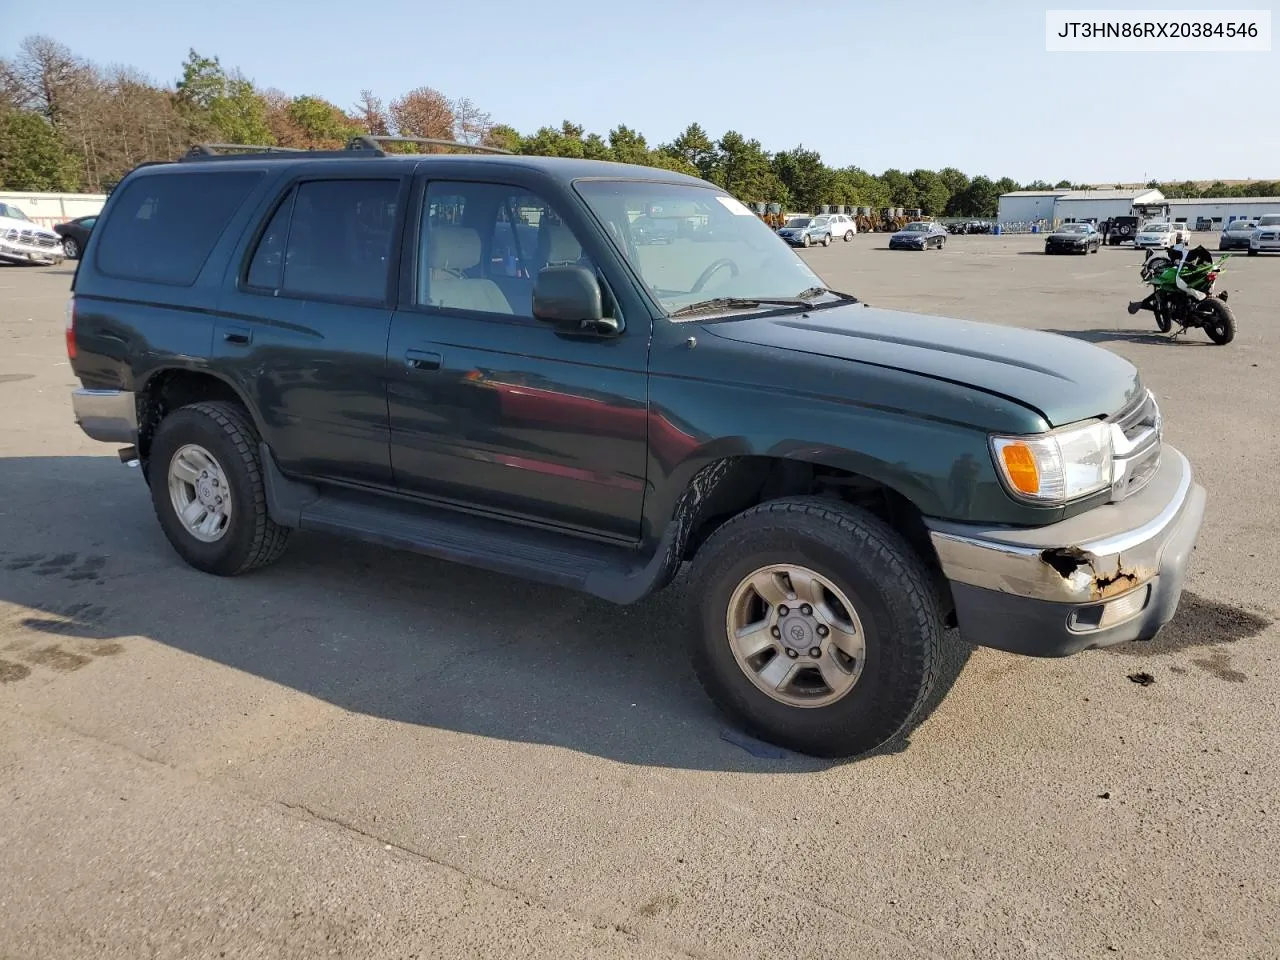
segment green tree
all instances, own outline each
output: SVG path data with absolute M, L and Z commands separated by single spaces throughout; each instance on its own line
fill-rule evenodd
M 889 205 L 897 207 L 912 208 L 919 207 L 918 196 L 915 185 L 909 176 L 900 170 L 892 168 L 887 170 L 880 177 L 888 189 L 889 195 Z
M 360 126 L 349 118 L 338 106 L 318 97 L 305 95 L 296 97 L 286 107 L 287 117 L 305 138 L 307 147 L 338 149 L 354 136 L 362 132 Z
M 970 178 L 966 174 L 954 167 L 946 167 L 938 172 L 939 178 L 947 188 L 949 197 L 953 198 L 966 190 L 970 184 Z
M 1026 185 L 1025 189 L 1029 190 L 1044 191 L 1052 189 L 1048 182 L 1041 180 L 1036 180 Z
M 772 164 L 775 175 L 785 188 L 793 206 L 803 210 L 815 211 L 823 204 L 834 202 L 831 171 L 824 165 L 818 152 L 799 146 L 792 150 L 780 152 L 773 157 Z
M 499 124 L 490 128 L 483 141 L 483 145 L 507 150 L 516 153 L 522 152 L 522 137 L 516 129 L 506 124 Z
M 977 176 L 972 181 L 967 190 L 958 198 L 955 208 L 957 216 L 982 217 L 996 216 L 998 206 L 998 199 L 1002 192 L 998 185 L 985 176 Z
M 1055 189 L 1061 189 L 1068 190 L 1074 188 L 1072 182 L 1064 179 L 1055 184 Z
M 910 178 L 915 187 L 919 206 L 928 216 L 940 216 L 944 214 L 951 194 L 939 175 L 931 170 L 917 169 L 910 174 Z
M 237 73 L 227 77 L 226 94 L 215 99 L 209 109 L 209 119 L 223 140 L 228 143 L 274 145 L 275 140 L 267 122 L 267 103 L 249 80 Z
M 714 182 L 743 202 L 774 202 L 789 204 L 791 200 L 784 185 L 778 178 L 771 165 L 769 157 L 757 139 L 748 140 L 739 133 L 731 130 L 726 132 L 720 139 L 717 146 L 719 157 L 716 165 Z
M 700 124 L 692 123 L 668 145 L 663 145 L 660 149 L 670 155 L 681 159 L 697 171 L 697 175 L 705 179 L 710 179 L 714 174 L 717 159 L 716 146 Z
M 0 189 L 15 191 L 74 192 L 80 187 L 80 158 L 68 150 L 48 120 L 35 112 L 1 109 L 0 114 Z
M 610 131 L 608 137 L 609 148 L 613 160 L 624 163 L 644 165 L 648 160 L 650 152 L 644 136 L 624 125 L 621 125 Z

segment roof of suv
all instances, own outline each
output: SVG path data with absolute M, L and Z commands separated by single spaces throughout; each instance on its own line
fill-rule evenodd
M 713 186 L 704 180 L 668 169 L 610 161 L 502 153 L 492 154 L 460 154 L 388 153 L 357 138 L 346 149 L 327 151 L 256 149 L 260 152 L 217 154 L 207 147 L 198 147 L 175 162 L 183 164 L 237 167 L 267 163 L 274 167 L 306 163 L 351 161 L 364 162 L 374 159 L 390 162 L 483 164 L 536 170 L 556 179 L 569 180 L 598 178 L 661 181 L 702 186 Z M 165 161 L 147 166 L 170 166 Z M 226 145 L 230 148 L 242 145 Z

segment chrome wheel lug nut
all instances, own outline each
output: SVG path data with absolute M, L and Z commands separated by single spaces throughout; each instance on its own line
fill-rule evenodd
M 796 659 L 800 654 L 795 650 L 787 647 L 786 652 L 787 656 L 792 659 Z
M 817 659 L 821 657 L 822 652 L 820 648 L 815 646 L 809 650 L 809 656 L 814 659 Z
M 812 616 L 812 607 L 808 604 L 803 604 L 801 607 L 801 613 L 805 616 Z
M 778 608 L 778 616 L 784 617 L 788 615 L 790 611 L 788 607 L 784 605 L 780 605 Z
M 824 637 L 828 636 L 829 632 L 829 628 L 824 625 L 819 625 L 817 628 L 817 632 L 820 637 Z
M 771 633 L 774 638 L 779 638 L 781 635 L 781 630 L 776 626 L 771 629 Z

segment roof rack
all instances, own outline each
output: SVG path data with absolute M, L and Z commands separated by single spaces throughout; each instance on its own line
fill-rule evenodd
M 382 152 L 382 144 L 401 143 L 408 143 L 458 148 L 474 152 L 508 155 L 512 155 L 512 151 L 499 148 L 478 145 L 444 139 L 404 136 L 360 135 L 352 138 L 348 143 L 347 150 L 374 150 Z
M 205 143 L 192 146 L 186 156 L 218 156 L 227 151 L 257 152 L 268 153 L 293 153 L 308 152 L 300 148 L 292 148 L 266 145 Z

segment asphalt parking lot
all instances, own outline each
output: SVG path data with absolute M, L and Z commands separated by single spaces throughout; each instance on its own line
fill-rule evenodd
M 1280 956 L 1280 698 L 1276 410 L 1280 405 L 1280 257 L 1233 258 L 1221 280 L 1241 327 L 1234 344 L 1217 348 L 1198 330 L 1174 342 L 1124 305 L 1141 294 L 1137 251 L 1112 247 L 1087 257 L 1042 257 L 1040 237 L 952 237 L 943 252 L 888 252 L 884 234 L 804 252 L 827 282 L 879 305 L 1041 328 L 1088 340 L 1135 361 L 1161 401 L 1168 439 L 1188 455 L 1209 493 L 1208 513 L 1180 615 L 1156 642 L 1043 662 L 970 647 L 952 636 L 942 695 L 908 739 L 860 761 L 829 764 L 741 745 L 704 698 L 684 660 L 682 581 L 646 605 L 627 608 L 367 546 L 299 535 L 283 562 L 244 579 L 218 580 L 183 566 L 162 537 L 140 476 L 73 425 L 62 326 L 72 268 L 0 268 L 0 796 L 0 956 L 18 958 L 368 957 L 1259 958 Z

